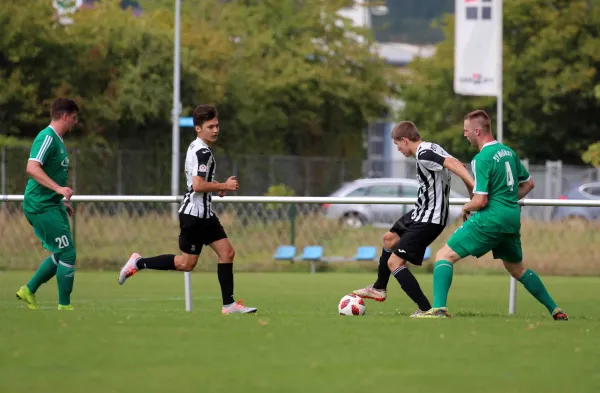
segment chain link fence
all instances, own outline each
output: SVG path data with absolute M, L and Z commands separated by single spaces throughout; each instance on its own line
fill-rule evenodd
M 217 154 L 217 180 L 223 181 L 230 176 L 236 176 L 240 184 L 240 191 L 231 195 L 258 196 L 264 195 L 272 185 L 284 184 L 294 190 L 297 196 L 329 195 L 345 182 L 361 178 L 363 173 L 363 161 L 359 159 L 327 157 L 273 156 L 248 155 L 232 157 Z M 70 185 L 76 194 L 85 195 L 170 195 L 171 173 L 171 156 L 168 150 L 151 151 L 94 149 L 70 149 Z M 0 152 L 0 189 L 3 194 L 23 194 L 28 179 L 25 169 L 29 152 L 28 148 L 11 148 L 1 147 Z M 182 193 L 185 189 L 185 176 L 182 169 L 180 176 L 180 189 Z M 185 154 L 181 154 L 180 168 L 184 168 Z
M 277 245 L 294 244 L 300 252 L 305 245 L 323 245 L 326 257 L 350 260 L 359 245 L 380 246 L 385 227 L 347 228 L 336 220 L 328 219 L 320 205 L 216 204 L 216 208 L 237 252 L 238 269 L 252 270 L 303 269 L 303 263 L 275 263 L 272 258 Z M 85 268 L 117 268 L 135 251 L 148 255 L 178 252 L 178 222 L 172 219 L 169 204 L 151 203 L 81 203 L 76 204 L 76 215 L 72 223 L 78 255 L 78 264 Z M 343 159 L 322 157 L 266 156 L 217 156 L 219 181 L 235 174 L 242 185 L 237 195 L 264 195 L 272 185 L 284 184 L 294 190 L 296 196 L 328 196 L 345 182 L 364 177 L 380 177 L 371 169 L 385 165 L 398 165 L 406 177 L 414 177 L 414 160 L 386 162 L 375 160 Z M 70 185 L 78 195 L 170 195 L 170 152 L 156 152 L 121 150 L 79 149 L 71 151 Z M 563 222 L 551 221 L 553 207 L 523 207 L 523 240 L 527 261 L 542 272 L 562 274 L 600 274 L 600 223 L 580 221 Z M 46 254 L 23 215 L 20 203 L 2 202 L 0 206 L 0 269 L 34 269 Z M 557 198 L 565 191 L 580 184 L 600 180 L 600 171 L 596 169 L 563 165 L 559 162 L 548 162 L 544 165 L 530 165 L 525 162 L 536 184 L 530 198 Z M 29 149 L 0 147 L 0 190 L 2 194 L 23 194 L 27 180 L 25 169 Z M 498 262 L 484 258 L 462 264 L 458 269 L 498 269 Z M 346 264 L 322 264 L 321 269 L 355 268 L 376 270 L 376 263 L 350 263 Z M 201 256 L 201 268 L 212 269 L 216 259 L 209 250 Z M 442 245 L 458 224 L 453 223 L 433 246 L 434 250 Z M 452 188 L 466 196 L 462 182 L 455 177 Z M 184 190 L 184 177 L 181 173 L 181 190 Z M 390 226 L 397 217 L 390 217 Z
M 345 227 L 340 221 L 326 217 L 323 206 L 310 204 L 215 203 L 215 209 L 236 251 L 236 270 L 295 270 L 309 271 L 305 262 L 273 261 L 273 255 L 278 245 L 296 245 L 299 255 L 303 247 L 309 245 L 322 245 L 326 259 L 344 260 L 348 263 L 320 263 L 319 270 L 355 269 L 376 271 L 377 262 L 353 262 L 352 258 L 358 246 L 382 246 L 381 237 L 388 227 L 376 227 L 368 225 L 358 228 Z M 118 269 L 134 251 L 147 256 L 169 253 L 178 254 L 178 222 L 171 217 L 169 204 L 151 203 L 117 203 L 79 202 L 75 204 L 76 213 L 71 223 L 77 251 L 77 266 L 86 269 Z M 600 275 L 600 223 L 591 221 L 567 221 L 550 225 L 542 221 L 524 219 L 522 230 L 522 237 L 526 262 L 541 273 L 568 275 Z M 0 269 L 34 269 L 47 254 L 22 213 L 21 203 L 4 202 L 0 208 Z M 458 271 L 468 272 L 478 270 L 502 271 L 501 263 L 486 256 L 479 260 L 470 258 L 458 266 Z M 214 271 L 217 258 L 210 249 L 202 252 L 198 269 Z M 432 246 L 433 256 L 459 225 L 456 221 L 450 225 Z M 424 268 L 429 269 L 433 261 L 429 261 Z
M 230 176 L 236 176 L 240 182 L 240 191 L 231 195 L 250 196 L 264 196 L 272 185 L 284 184 L 294 190 L 296 196 L 328 196 L 346 182 L 365 177 L 383 177 L 383 167 L 393 167 L 394 176 L 416 178 L 415 168 L 413 159 L 386 161 L 382 159 L 368 159 L 324 157 L 272 156 L 247 155 L 232 157 L 217 154 L 217 180 L 223 181 Z M 71 149 L 70 184 L 76 194 L 83 195 L 170 195 L 171 167 L 170 150 L 151 151 L 141 150 Z M 537 185 L 530 197 L 535 198 L 556 198 L 571 188 L 587 182 L 600 181 L 600 168 L 594 168 L 562 165 L 561 161 L 548 162 L 543 165 L 530 165 L 525 161 Z M 25 148 L 13 148 L 1 147 L 0 152 L 0 190 L 2 194 L 23 194 L 28 177 L 25 172 L 29 150 Z M 536 219 L 549 219 L 553 207 L 533 207 L 524 209 L 525 216 Z M 465 190 L 460 179 L 454 178 L 452 184 L 453 189 L 466 196 Z M 185 190 L 185 175 L 180 173 L 180 191 Z M 181 155 L 181 168 L 183 168 L 185 155 Z

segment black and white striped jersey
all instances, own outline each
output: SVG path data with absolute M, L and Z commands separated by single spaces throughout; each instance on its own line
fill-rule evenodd
M 447 157 L 451 157 L 446 151 L 437 144 L 426 142 L 422 142 L 417 149 L 416 156 L 416 162 L 417 178 L 419 182 L 419 188 L 417 201 L 411 218 L 416 222 L 421 222 L 446 225 L 448 221 L 449 211 L 449 197 L 451 185 L 451 172 L 443 166 L 444 162 Z
M 214 157 L 208 145 L 198 138 L 191 143 L 187 151 L 185 163 L 185 168 L 187 191 L 181 204 L 179 212 L 185 214 L 201 218 L 208 218 L 214 215 L 211 204 L 212 197 L 211 193 L 198 193 L 193 191 L 193 176 L 201 176 L 208 182 L 213 182 L 215 176 L 216 164 Z

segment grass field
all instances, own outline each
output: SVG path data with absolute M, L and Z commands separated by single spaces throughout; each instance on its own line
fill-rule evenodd
M 27 280 L 31 272 L 0 272 L 0 393 L 59 392 L 63 393 L 154 392 L 314 392 L 600 392 L 600 303 L 598 299 L 599 277 L 546 277 L 547 287 L 572 319 L 567 322 L 556 322 L 520 287 L 517 317 L 506 317 L 508 282 L 507 276 L 456 275 L 450 299 L 450 310 L 455 317 L 447 320 L 413 320 L 407 316 L 415 309 L 391 278 L 389 297 L 385 303 L 368 302 L 365 317 L 343 317 L 336 314 L 337 301 L 348 291 L 373 281 L 372 274 L 328 273 L 314 275 L 299 273 L 245 273 L 236 275 L 236 297 L 260 308 L 257 315 L 220 316 L 220 293 L 215 273 L 193 274 L 194 312 L 183 312 L 183 276 L 178 273 L 141 272 L 121 287 L 116 284 L 116 273 L 78 272 L 74 297 L 75 312 L 56 312 L 56 282 L 52 280 L 37 292 L 44 309 L 32 312 L 15 300 L 14 291 Z M 426 293 L 431 294 L 431 275 L 418 275 Z

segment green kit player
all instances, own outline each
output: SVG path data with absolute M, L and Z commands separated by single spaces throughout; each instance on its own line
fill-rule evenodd
M 475 183 L 472 200 L 463 207 L 464 224 L 456 230 L 444 247 L 437 252 L 433 275 L 434 295 L 433 308 L 421 317 L 436 318 L 450 317 L 447 311 L 447 300 L 453 274 L 453 264 L 470 255 L 479 258 L 491 250 L 495 259 L 501 259 L 507 271 L 516 279 L 521 282 L 527 291 L 546 307 L 555 320 L 568 320 L 567 316 L 556 304 L 535 272 L 524 267 L 520 235 L 520 208 L 518 201 L 527 195 L 534 187 L 533 181 L 513 150 L 495 140 L 491 133 L 491 122 L 489 116 L 481 109 L 465 115 L 464 126 L 464 136 L 481 151 L 471 160 Z M 467 217 L 470 212 L 474 213 L 467 221 Z
M 72 239 L 68 216 L 73 215 L 73 210 L 67 201 L 71 198 L 73 192 L 67 186 L 69 159 L 63 138 L 77 124 L 79 108 L 73 100 L 62 98 L 54 100 L 51 109 L 51 124 L 37 135 L 31 149 L 26 171 L 30 177 L 25 190 L 23 209 L 28 222 L 32 225 L 34 232 L 51 255 L 44 260 L 29 282 L 18 290 L 16 294 L 17 298 L 26 302 L 30 309 L 38 309 L 35 294 L 39 287 L 56 275 L 58 284 L 59 310 L 73 310 L 70 299 L 74 281 L 76 254 Z

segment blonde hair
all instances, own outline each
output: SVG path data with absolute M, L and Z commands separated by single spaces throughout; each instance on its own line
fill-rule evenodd
M 483 110 L 475 110 L 465 115 L 464 120 L 468 120 L 471 121 L 476 120 L 483 131 L 490 133 L 491 131 L 491 122 L 490 118 L 487 113 Z

